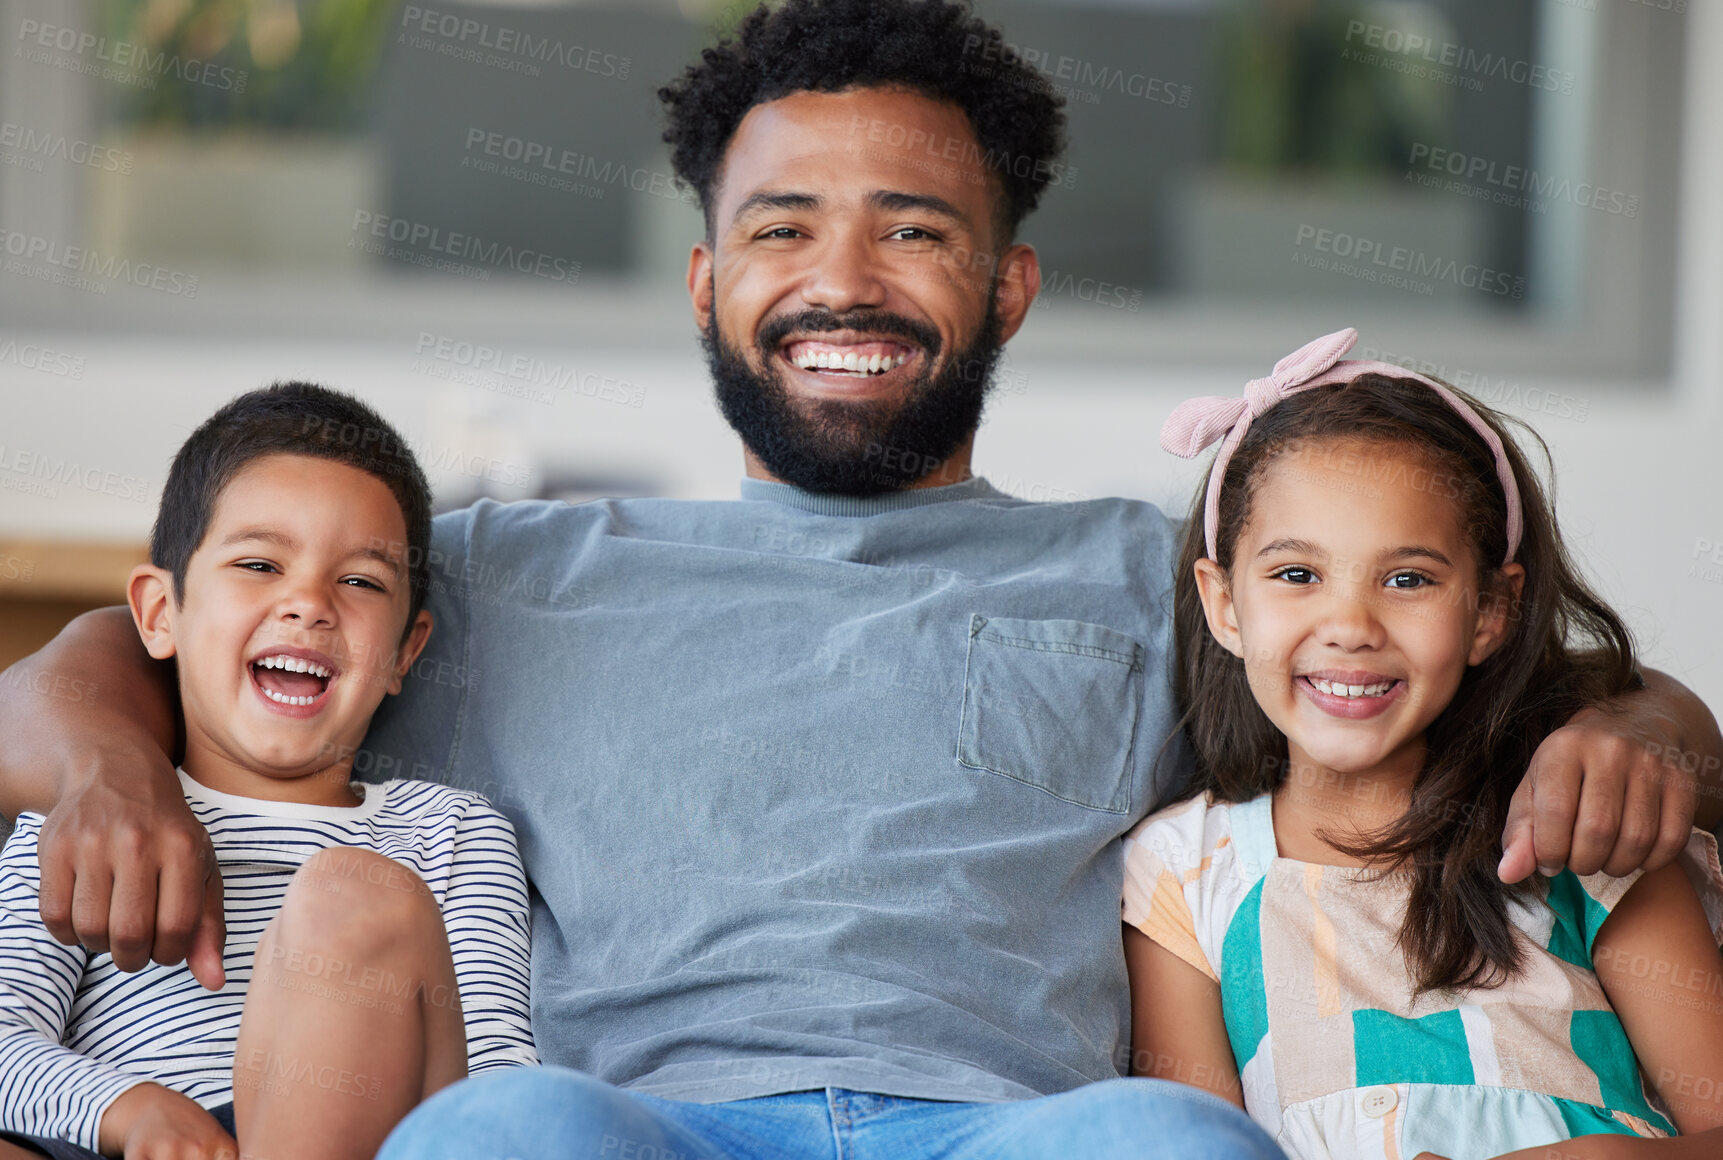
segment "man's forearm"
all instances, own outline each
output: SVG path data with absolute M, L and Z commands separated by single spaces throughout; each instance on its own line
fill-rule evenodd
M 1711 831 L 1723 824 L 1723 735 L 1713 714 L 1693 692 L 1671 677 L 1655 670 L 1645 669 L 1646 695 L 1655 699 L 1657 716 L 1672 726 L 1673 749 L 1668 745 L 1656 756 L 1672 775 L 1690 774 L 1696 778 L 1696 825 Z
M 49 811 L 59 800 L 68 778 L 88 763 L 79 757 L 109 745 L 156 748 L 171 759 L 178 747 L 179 712 L 172 666 L 149 657 L 125 607 L 99 609 L 76 618 L 42 649 L 0 673 L 0 752 L 0 814 L 13 817 L 22 810 Z

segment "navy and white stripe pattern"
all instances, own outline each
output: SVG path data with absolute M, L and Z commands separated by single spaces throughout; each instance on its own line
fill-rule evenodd
M 364 787 L 365 803 L 349 808 L 303 805 L 232 796 L 205 788 L 181 773 L 187 801 L 211 834 L 223 875 L 227 937 L 224 955 L 226 983 L 220 992 L 205 991 L 183 965 L 122 973 L 110 957 L 57 943 L 40 922 L 37 844 L 42 816 L 23 813 L 0 855 L 0 1129 L 65 1139 L 95 1151 L 100 1118 L 114 1099 L 141 1081 L 161 1083 L 209 1107 L 230 1101 L 235 1044 L 255 950 L 264 927 L 279 911 L 293 873 L 318 850 L 333 846 L 365 847 L 411 867 L 429 883 L 445 919 L 467 1031 L 469 1073 L 538 1063 L 529 1023 L 530 912 L 528 894 L 511 824 L 478 796 L 433 783 L 401 780 Z

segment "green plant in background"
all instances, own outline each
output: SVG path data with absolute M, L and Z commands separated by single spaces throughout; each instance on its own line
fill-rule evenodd
M 197 66 L 160 69 L 154 87 L 129 89 L 119 96 L 114 120 L 143 128 L 197 128 L 262 127 L 285 130 L 344 131 L 357 128 L 397 0 L 101 0 L 106 35 Z M 230 72 L 205 73 L 204 63 Z
M 1262 175 L 1296 173 L 1364 176 L 1401 170 L 1411 142 L 1445 139 L 1449 116 L 1448 93 L 1438 83 L 1350 60 L 1344 53 L 1348 23 L 1365 17 L 1366 8 L 1352 3 L 1325 3 L 1321 0 L 1240 0 L 1228 6 L 1217 31 L 1221 101 L 1221 163 L 1230 171 Z M 1447 23 L 1440 12 L 1423 3 L 1396 4 L 1399 25 L 1421 24 L 1440 40 Z

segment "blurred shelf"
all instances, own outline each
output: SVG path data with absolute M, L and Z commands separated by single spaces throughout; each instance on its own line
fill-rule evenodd
M 98 605 L 123 601 L 127 577 L 134 566 L 148 561 L 147 546 L 134 543 L 95 543 L 0 539 L 0 601 L 92 601 Z

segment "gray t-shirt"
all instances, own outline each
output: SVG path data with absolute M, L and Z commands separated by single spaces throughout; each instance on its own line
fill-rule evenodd
M 583 504 L 483 502 L 436 519 L 431 557 L 434 633 L 405 690 L 378 715 L 357 766 L 364 777 L 428 776 L 488 796 L 516 825 L 533 890 L 533 1029 L 541 1057 L 656 1096 L 712 1102 L 830 1086 L 927 1099 L 989 1101 L 1052 1093 L 1116 1075 L 1130 1032 L 1120 927 L 1121 837 L 1184 771 L 1177 753 L 1156 760 L 1175 719 L 1168 684 L 1172 528 L 1153 505 L 1121 499 L 1038 505 L 974 481 L 862 500 L 744 479 L 740 501 L 615 500 Z

